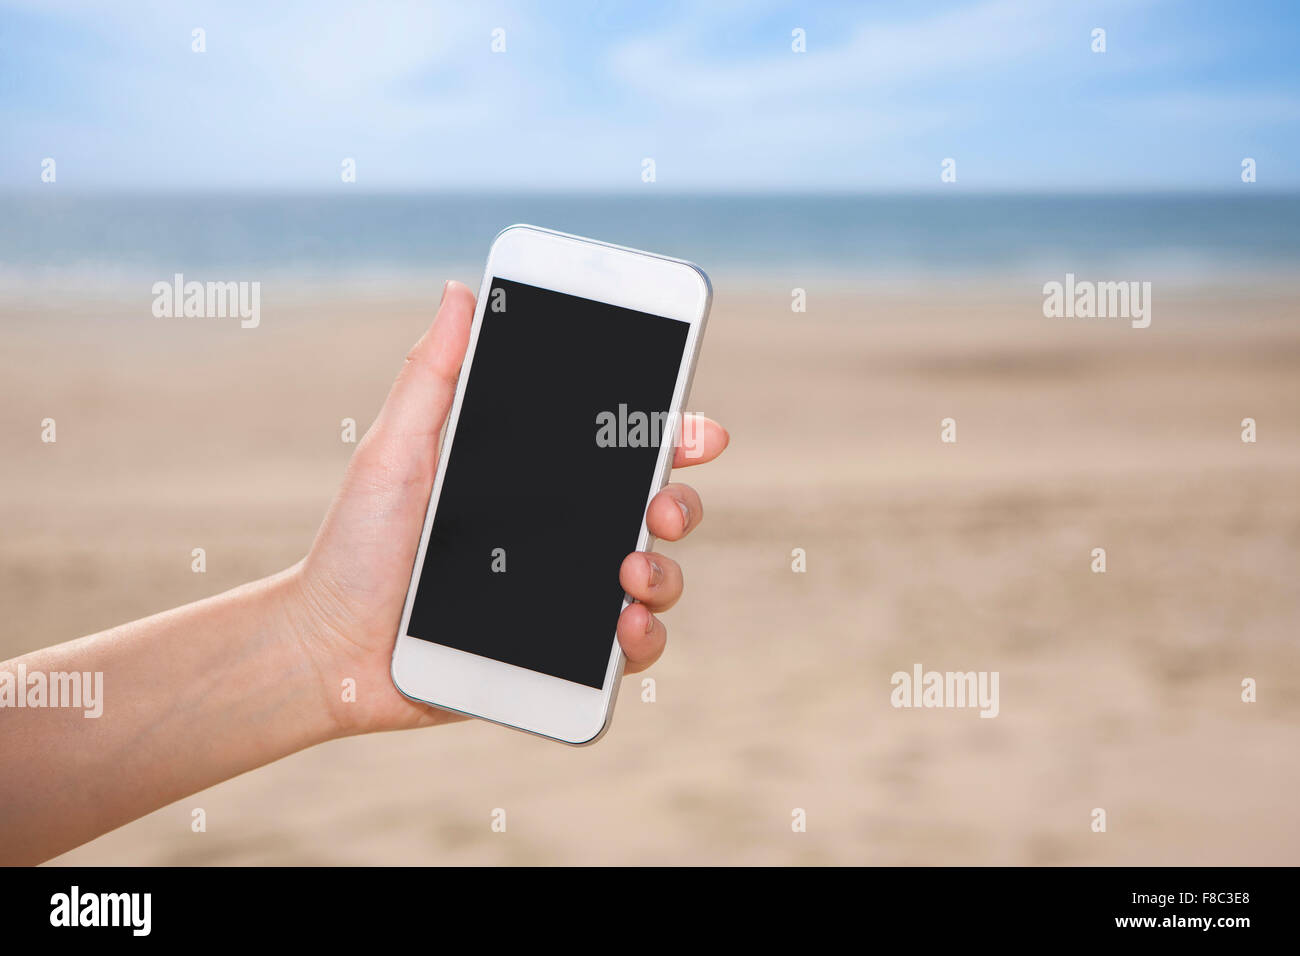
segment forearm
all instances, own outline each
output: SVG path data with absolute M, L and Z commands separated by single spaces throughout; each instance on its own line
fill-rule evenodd
M 313 658 L 303 649 L 300 615 L 295 612 L 295 573 L 290 571 L 237 588 L 224 594 L 0 664 L 0 671 L 13 675 L 9 686 L 27 702 L 37 700 L 30 687 L 56 673 L 102 674 L 102 715 L 86 716 L 85 708 L 43 705 L 18 707 L 9 699 L 0 710 L 0 864 L 38 863 L 187 795 L 331 737 L 337 733 Z M 28 689 L 16 686 L 20 668 L 27 674 Z

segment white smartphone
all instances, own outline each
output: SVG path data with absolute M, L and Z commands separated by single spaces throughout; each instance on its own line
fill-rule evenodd
M 625 661 L 615 635 L 618 616 L 630 602 L 617 579 L 625 555 L 651 546 L 644 512 L 666 479 L 678 443 L 691 455 L 691 429 L 681 422 L 712 297 L 708 277 L 692 263 L 526 225 L 503 229 L 491 246 L 466 354 L 444 438 L 419 548 L 393 654 L 391 673 L 397 689 L 411 698 L 574 745 L 592 743 L 608 729 Z

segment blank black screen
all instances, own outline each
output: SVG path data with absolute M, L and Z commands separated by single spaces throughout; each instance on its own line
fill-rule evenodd
M 689 328 L 687 323 L 494 277 L 467 380 L 408 630 L 411 636 L 596 688 L 602 687 L 624 593 L 617 577 L 622 560 L 636 548 L 659 447 L 601 447 L 597 440 L 599 416 L 625 410 L 651 415 L 669 410 Z

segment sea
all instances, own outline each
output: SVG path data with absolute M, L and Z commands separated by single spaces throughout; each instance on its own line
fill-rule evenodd
M 310 281 L 475 277 L 494 235 L 509 224 L 528 223 L 691 260 L 713 275 L 796 284 L 812 276 L 847 280 L 937 282 L 1026 277 L 1043 281 L 1070 273 L 1099 280 L 1169 280 L 1248 284 L 1294 278 L 1300 258 L 1300 194 L 1255 193 L 1245 183 L 1239 192 L 1146 194 L 779 194 L 407 194 L 338 192 L 314 194 L 230 193 L 71 193 L 54 186 L 0 195 L 0 286 L 47 283 L 87 286 L 168 278 L 175 273 L 202 280 L 253 280 L 287 276 Z

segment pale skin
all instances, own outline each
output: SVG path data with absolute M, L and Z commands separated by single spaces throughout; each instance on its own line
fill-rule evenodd
M 211 598 L 0 663 L 0 671 L 16 673 L 20 661 L 29 672 L 101 671 L 104 675 L 104 713 L 95 720 L 72 708 L 0 709 L 0 864 L 34 864 L 57 855 L 176 800 L 315 744 L 347 735 L 438 725 L 466 718 L 403 697 L 390 681 L 390 660 L 435 473 L 440 432 L 449 413 L 472 322 L 475 300 L 467 286 L 449 281 L 433 325 L 410 351 L 380 413 L 353 455 L 343 482 L 306 557 L 291 568 Z M 683 593 L 680 565 L 662 554 L 633 552 L 620 566 L 621 586 L 635 600 L 618 619 L 617 634 L 631 675 L 652 665 L 664 651 L 667 633 L 656 613 L 669 609 Z M 652 500 L 646 513 L 648 529 L 659 540 L 678 541 L 698 525 L 704 513 L 699 496 L 688 484 L 669 483 Z M 673 467 L 705 463 L 722 453 L 729 439 L 722 426 L 698 415 L 691 458 L 678 448 Z M 344 702 L 341 686 L 347 677 L 356 681 L 356 702 Z

